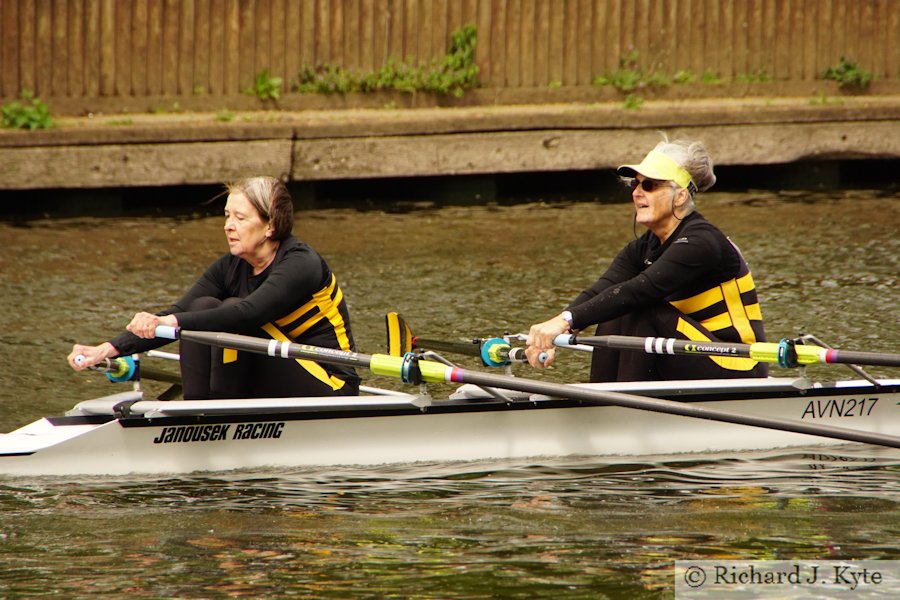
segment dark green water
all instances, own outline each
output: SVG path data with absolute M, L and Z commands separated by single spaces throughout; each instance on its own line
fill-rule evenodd
M 625 463 L 574 458 L 515 463 L 472 463 L 213 474 L 149 480 L 130 478 L 0 479 L 0 597 L 122 597 L 489 598 L 653 598 L 673 596 L 672 562 L 687 558 L 900 559 L 900 454 L 844 445 L 830 449 L 709 457 L 650 457 Z M 556 312 L 583 287 L 592 282 L 632 233 L 630 206 L 589 202 L 477 207 L 454 206 L 404 213 L 331 209 L 298 212 L 295 232 L 325 255 L 337 273 L 349 302 L 359 351 L 384 351 L 384 313 L 396 309 L 425 337 L 459 340 L 521 331 Z M 46 414 L 60 414 L 80 400 L 120 390 L 98 375 L 69 371 L 64 359 L 73 342 L 99 342 L 118 332 L 136 310 L 163 307 L 225 249 L 221 218 L 109 217 L 0 222 L 0 309 L 7 317 L 0 331 L 0 430 L 8 431 Z M 712 194 L 702 200 L 701 211 L 728 233 L 749 259 L 759 289 L 770 339 L 810 332 L 838 348 L 894 352 L 900 350 L 900 198 L 882 192 Z M 586 356 L 566 353 L 552 371 L 537 375 L 519 366 L 516 374 L 569 382 L 586 376 Z M 815 377 L 851 377 L 846 368 L 809 369 Z M 366 384 L 396 387 L 394 382 L 366 377 Z M 872 369 L 874 375 L 898 377 L 896 369 Z

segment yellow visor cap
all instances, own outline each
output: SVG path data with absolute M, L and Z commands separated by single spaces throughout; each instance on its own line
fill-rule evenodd
M 666 181 L 671 180 L 683 188 L 688 188 L 692 181 L 691 175 L 673 159 L 660 151 L 652 150 L 646 156 L 639 165 L 623 165 L 617 168 L 617 174 L 626 177 L 633 177 L 638 173 L 647 178 Z

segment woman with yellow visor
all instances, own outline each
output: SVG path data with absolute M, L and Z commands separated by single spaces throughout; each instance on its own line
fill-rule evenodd
M 750 343 L 766 341 L 760 307 L 751 273 L 738 248 L 717 228 L 695 210 L 694 195 L 710 188 L 716 181 L 711 158 L 701 141 L 661 141 L 639 164 L 619 166 L 617 173 L 630 187 L 635 210 L 635 221 L 648 230 L 620 251 L 607 271 L 557 316 L 531 327 L 526 353 L 532 366 L 543 369 L 554 361 L 553 339 L 559 334 L 579 331 L 596 323 L 596 335 L 628 335 L 646 337 L 671 337 L 690 340 Z M 712 356 L 672 356 L 594 347 L 590 381 L 642 381 L 646 380 L 763 377 L 768 373 L 767 365 L 747 358 Z

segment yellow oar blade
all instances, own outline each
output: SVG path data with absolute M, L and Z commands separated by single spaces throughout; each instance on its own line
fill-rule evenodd
M 410 328 L 404 319 L 397 312 L 388 312 L 386 316 L 387 341 L 388 355 L 393 356 L 402 356 L 413 350 L 413 336 Z

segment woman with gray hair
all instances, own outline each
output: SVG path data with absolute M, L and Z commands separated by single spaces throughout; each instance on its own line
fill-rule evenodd
M 718 341 L 748 343 L 765 341 L 762 315 L 752 275 L 738 248 L 695 209 L 694 196 L 710 188 L 716 182 L 712 161 L 702 142 L 663 139 L 639 164 L 619 166 L 617 173 L 630 188 L 635 212 L 635 222 L 648 229 L 620 252 L 603 276 L 580 294 L 559 315 L 530 327 L 527 355 L 532 366 L 543 369 L 554 361 L 553 339 L 559 334 L 578 331 L 596 323 L 596 335 L 629 335 L 645 337 L 670 337 L 695 341 Z M 712 356 L 684 357 L 594 348 L 590 382 L 753 377 L 765 377 L 768 372 L 767 365 L 748 358 Z M 547 355 L 543 362 L 538 361 L 541 354 Z
M 78 371 L 108 358 L 149 351 L 170 341 L 155 338 L 155 327 L 162 325 L 192 330 L 237 333 L 349 351 L 355 350 L 346 300 L 328 264 L 314 249 L 293 236 L 293 201 L 284 183 L 273 177 L 251 177 L 226 186 L 225 231 L 229 252 L 214 262 L 179 301 L 160 313 L 138 312 L 122 334 L 97 346 L 75 344 L 67 360 Z M 358 395 L 359 379 L 353 368 L 321 364 L 306 360 L 282 360 L 251 353 L 215 348 L 183 340 L 179 349 L 184 399 Z

